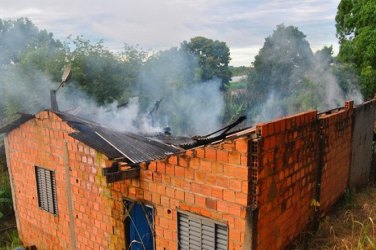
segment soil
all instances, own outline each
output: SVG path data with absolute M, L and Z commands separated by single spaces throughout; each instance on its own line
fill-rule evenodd
M 376 250 L 376 185 L 374 184 L 358 190 L 346 192 L 342 199 L 335 205 L 330 213 L 321 220 L 319 228 L 316 233 L 308 233 L 304 235 L 303 240 L 296 243 L 294 249 L 365 249 Z

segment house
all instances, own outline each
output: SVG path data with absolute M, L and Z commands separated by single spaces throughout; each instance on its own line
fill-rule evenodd
M 11 182 L 18 232 L 25 246 L 35 246 L 39 249 L 253 249 L 282 249 L 303 231 L 311 229 L 315 223 L 341 196 L 350 183 L 369 178 L 375 104 L 373 100 L 356 107 L 349 101 L 343 107 L 320 114 L 313 110 L 236 131 L 230 127 L 219 135 L 202 138 L 187 138 L 161 134 L 153 136 L 113 131 L 100 125 L 63 112 L 45 110 L 33 115 L 23 115 L 16 121 L 0 129 L 0 133 L 6 134 L 4 139 Z M 358 167 L 351 160 L 363 156 L 365 163 Z M 363 138 L 356 141 L 363 150 L 353 150 L 353 138 Z M 355 173 L 361 169 L 362 173 L 354 181 L 349 173 Z M 357 123 L 363 125 L 355 130 Z

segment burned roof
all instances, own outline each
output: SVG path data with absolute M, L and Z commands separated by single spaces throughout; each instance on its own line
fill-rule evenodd
M 217 131 L 205 136 L 190 137 L 174 136 L 168 134 L 146 135 L 137 134 L 129 132 L 125 132 L 115 131 L 104 127 L 99 124 L 73 115 L 65 112 L 55 111 L 53 112 L 76 131 L 69 134 L 72 137 L 82 142 L 96 150 L 104 154 L 111 159 L 125 159 L 134 164 L 155 160 L 162 159 L 169 155 L 181 152 L 187 149 L 211 143 L 225 139 L 239 123 L 243 121 L 246 117 L 241 117 L 235 122 Z M 25 122 L 35 117 L 34 115 L 26 114 L 19 114 L 17 118 L 0 129 L 0 133 L 7 133 L 23 124 Z
M 4 120 L 0 122 L 0 134 L 8 133 L 14 129 L 20 126 L 24 123 L 34 118 L 35 116 L 31 114 L 22 113 L 18 113 L 9 120 L 5 121 Z
M 56 112 L 57 115 L 69 125 L 77 131 L 70 134 L 72 137 L 103 153 L 111 159 L 120 158 L 125 158 L 133 163 L 137 163 L 160 159 L 164 158 L 168 155 L 180 152 L 182 149 L 147 137 L 129 132 L 121 132 L 102 127 L 101 125 L 72 115 L 67 113 L 60 112 Z

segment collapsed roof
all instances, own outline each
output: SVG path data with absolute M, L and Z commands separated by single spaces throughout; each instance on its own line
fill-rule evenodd
M 76 131 L 68 135 L 102 153 L 110 159 L 123 159 L 134 164 L 155 160 L 162 159 L 169 155 L 178 153 L 188 149 L 223 139 L 231 132 L 232 133 L 237 125 L 245 119 L 244 117 L 224 128 L 214 132 L 206 136 L 189 138 L 191 137 L 174 136 L 163 133 L 151 135 L 143 135 L 130 132 L 121 132 L 106 128 L 97 123 L 90 121 L 81 118 L 65 112 L 52 111 Z M 20 114 L 19 118 L 8 124 L 0 129 L 0 134 L 9 132 L 36 116 L 28 114 Z

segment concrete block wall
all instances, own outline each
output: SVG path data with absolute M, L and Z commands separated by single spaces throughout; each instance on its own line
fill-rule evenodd
M 351 163 L 350 178 L 349 183 L 350 187 L 354 187 L 363 185 L 369 181 L 370 179 L 372 155 L 373 132 L 375 120 L 376 104 L 375 99 L 364 103 L 357 106 L 354 110 L 352 141 L 352 152 Z
M 229 249 L 242 249 L 245 236 L 245 220 L 248 191 L 248 137 L 237 138 L 216 144 L 189 150 L 182 154 L 171 156 L 164 160 L 150 162 L 141 166 L 141 175 L 139 179 L 134 179 L 111 184 L 111 191 L 116 207 L 122 207 L 122 198 L 127 198 L 142 201 L 146 204 L 151 204 L 155 209 L 155 217 L 156 249 L 178 249 L 177 234 L 177 210 L 195 213 L 228 225 L 228 235 Z M 122 214 L 120 210 L 114 211 L 118 224 L 122 224 Z
M 353 107 L 353 102 L 346 102 L 345 108 L 337 112 L 328 114 L 322 114 L 319 116 L 320 126 L 320 132 L 322 136 L 323 144 L 323 162 L 321 178 L 320 207 L 321 212 L 326 213 L 330 208 L 343 194 L 348 186 L 349 174 L 350 174 L 351 154 L 352 121 Z
M 258 156 L 259 160 L 258 186 L 259 186 L 257 203 L 258 209 L 257 242 L 257 249 L 282 249 L 303 230 L 307 228 L 313 217 L 313 209 L 311 206 L 311 201 L 314 197 L 316 182 L 318 141 L 317 132 L 317 111 L 311 111 L 256 126 L 261 138 L 259 141 L 260 147 Z

